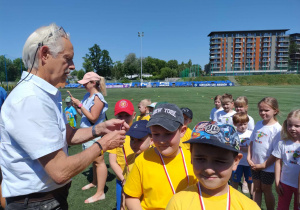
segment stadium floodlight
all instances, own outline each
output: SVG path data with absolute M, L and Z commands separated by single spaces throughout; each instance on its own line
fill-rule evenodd
M 138 37 L 140 37 L 141 43 L 141 74 L 140 79 L 142 83 L 142 37 L 144 36 L 144 32 L 138 32 Z M 142 85 L 141 86 L 142 88 Z

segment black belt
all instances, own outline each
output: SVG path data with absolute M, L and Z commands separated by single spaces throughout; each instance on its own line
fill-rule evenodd
M 24 203 L 25 201 L 28 203 L 39 202 L 48 200 L 52 199 L 61 200 L 67 199 L 69 189 L 71 185 L 71 182 L 70 182 L 64 186 L 54 190 L 53 191 L 45 192 L 34 193 L 30 194 L 6 198 L 7 203 Z

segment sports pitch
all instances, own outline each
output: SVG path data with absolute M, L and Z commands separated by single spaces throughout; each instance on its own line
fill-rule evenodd
M 108 94 L 105 98 L 109 106 L 107 113 L 108 120 L 114 117 L 114 106 L 117 101 L 121 99 L 130 99 L 138 112 L 137 105 L 140 100 L 147 98 L 151 99 L 154 102 L 165 102 L 174 103 L 180 107 L 189 107 L 193 112 L 193 120 L 189 127 L 192 129 L 197 122 L 209 120 L 209 115 L 211 110 L 214 106 L 213 99 L 217 94 L 231 93 L 235 99 L 239 96 L 246 96 L 249 101 L 249 107 L 248 114 L 254 118 L 255 122 L 261 120 L 258 114 L 257 103 L 264 97 L 270 96 L 274 97 L 278 100 L 280 112 L 278 119 L 281 124 L 285 119 L 288 113 L 292 110 L 300 108 L 300 86 L 240 86 L 236 87 L 202 87 L 168 88 L 145 88 L 141 89 L 137 88 L 119 89 L 107 89 Z M 105 153 L 105 157 L 108 169 L 108 176 L 105 190 L 106 192 L 106 199 L 92 204 L 84 204 L 84 200 L 91 196 L 95 193 L 96 189 L 91 189 L 87 191 L 82 191 L 81 187 L 88 183 L 92 179 L 91 174 L 91 168 L 88 168 L 83 172 L 74 177 L 72 183 L 68 200 L 69 202 L 69 209 L 105 209 L 109 210 L 115 208 L 115 175 L 108 163 L 108 155 Z M 63 100 L 67 95 L 66 90 L 69 90 L 73 96 L 81 100 L 86 92 L 86 89 L 61 89 Z M 81 145 L 77 145 L 69 148 L 69 155 L 75 154 L 81 151 Z M 277 195 L 275 189 L 273 191 L 277 203 Z M 265 205 L 263 200 L 261 208 L 266 209 Z M 79 124 L 80 118 L 79 116 L 78 123 Z

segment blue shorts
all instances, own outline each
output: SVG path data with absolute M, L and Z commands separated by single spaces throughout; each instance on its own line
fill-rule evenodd
M 241 180 L 241 178 L 244 174 L 245 180 L 248 184 L 253 183 L 251 171 L 251 167 L 250 166 L 238 165 L 237 170 L 232 172 L 232 180 L 235 182 L 240 182 Z

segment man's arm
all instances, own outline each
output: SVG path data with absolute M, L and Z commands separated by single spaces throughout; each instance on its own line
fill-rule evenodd
M 78 174 L 86 168 L 94 159 L 100 155 L 101 150 L 99 145 L 95 144 L 90 147 L 82 152 L 72 156 L 67 156 L 62 149 L 51 153 L 38 159 L 41 164 L 44 168 L 48 175 L 58 184 L 62 184 L 66 182 L 73 177 Z M 104 136 L 98 141 L 101 145 L 103 149 L 103 152 L 109 149 L 113 149 L 120 146 L 124 143 L 125 135 L 125 130 L 117 130 L 119 131 L 114 131 Z
M 66 123 L 66 137 L 68 145 L 74 145 L 83 143 L 95 138 L 92 133 L 92 127 L 76 129 L 74 129 Z M 129 128 L 128 124 L 122 120 L 116 119 L 112 119 L 98 124 L 95 127 L 95 134 L 98 136 L 104 135 L 115 130 L 128 130 Z

